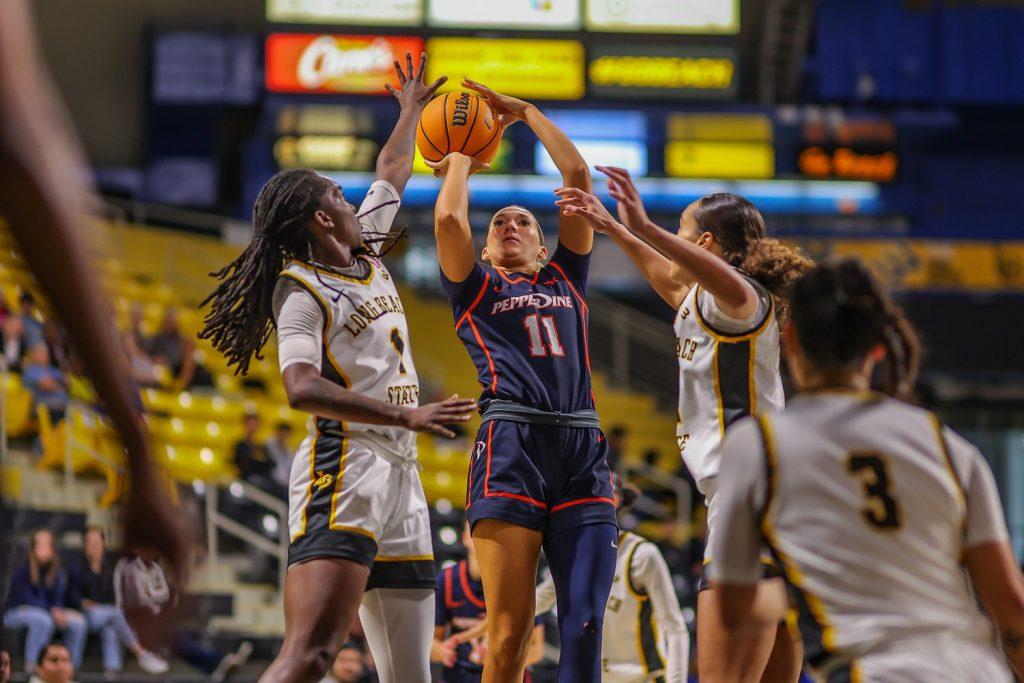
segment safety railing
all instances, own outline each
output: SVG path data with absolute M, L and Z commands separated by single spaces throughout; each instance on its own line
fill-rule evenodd
M 218 532 L 224 532 L 241 540 L 256 549 L 278 560 L 278 588 L 283 591 L 285 580 L 289 539 L 287 512 L 287 504 L 277 497 L 251 484 L 240 480 L 231 482 L 227 487 L 207 486 L 205 493 L 205 506 L 207 549 L 207 561 L 214 565 L 218 564 L 219 556 Z M 275 516 L 277 523 L 277 540 L 271 540 L 220 511 L 218 505 L 222 488 L 228 488 L 237 501 L 250 503 Z
M 689 528 L 691 521 L 692 497 L 691 489 L 688 482 L 684 479 L 657 467 L 643 463 L 628 466 L 627 470 L 629 478 L 641 477 L 675 497 L 675 508 L 674 521 L 678 529 Z M 672 517 L 668 508 L 647 495 L 642 495 L 634 506 L 636 510 L 645 512 L 656 518 L 668 520 Z

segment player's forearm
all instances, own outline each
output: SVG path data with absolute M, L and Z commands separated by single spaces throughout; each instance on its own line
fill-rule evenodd
M 444 658 L 443 645 L 443 641 L 435 638 L 432 641 L 430 649 L 430 661 L 433 663 L 442 663 Z
M 738 308 L 751 302 L 755 295 L 754 291 L 742 276 L 723 259 L 691 242 L 665 230 L 651 221 L 646 221 L 642 225 L 630 226 L 637 234 L 670 259 L 683 268 L 724 306 Z
M 37 281 L 66 329 L 72 345 L 92 380 L 96 391 L 127 449 L 129 467 L 136 475 L 140 465 L 148 464 L 146 436 L 141 417 L 138 394 L 131 382 L 125 380 L 130 376 L 111 308 L 99 286 L 99 279 L 89 263 L 88 248 L 82 236 L 82 208 L 86 199 L 79 183 L 86 170 L 62 123 L 56 104 L 50 101 L 50 115 L 39 118 L 16 112 L 0 123 L 0 175 L 5 179 L 0 185 L 0 212 L 5 218 L 26 262 L 38 276 Z
M 341 387 L 317 375 L 293 383 L 286 382 L 286 390 L 290 406 L 294 409 L 328 419 L 389 426 L 406 426 L 407 408 L 390 404 Z
M 587 192 L 592 192 L 591 176 L 587 164 L 571 139 L 552 122 L 535 105 L 529 105 L 525 110 L 523 118 L 545 148 L 562 176 L 565 186 L 579 188 Z
M 606 232 L 616 244 L 630 259 L 637 267 L 655 291 L 673 308 L 678 308 L 685 291 L 671 279 L 671 262 L 662 254 L 623 227 Z
M 390 136 L 378 155 L 376 166 L 376 177 L 390 182 L 401 195 L 412 173 L 416 128 L 421 110 L 419 107 L 407 107 L 402 109 L 397 122 Z

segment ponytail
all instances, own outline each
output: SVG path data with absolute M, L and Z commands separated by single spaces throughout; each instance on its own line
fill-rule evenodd
M 852 257 L 820 264 L 793 282 L 789 311 L 800 346 L 810 362 L 825 374 L 844 372 L 861 365 L 875 347 L 880 343 L 886 351 L 884 393 L 906 399 L 912 392 L 918 371 L 921 352 L 920 340 L 903 311 L 892 299 L 862 262 Z

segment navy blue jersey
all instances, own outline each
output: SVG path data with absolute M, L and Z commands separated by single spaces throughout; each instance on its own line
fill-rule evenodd
M 560 243 L 550 261 L 535 274 L 504 273 L 488 265 L 477 263 L 465 281 L 454 283 L 442 275 L 442 283 L 453 308 L 457 334 L 466 347 L 478 371 L 478 378 L 482 387 L 481 409 L 493 398 L 509 400 L 544 411 L 571 412 L 594 408 L 588 345 L 588 309 L 584 300 L 590 256 L 576 254 Z
M 462 560 L 455 565 L 446 568 L 438 575 L 435 593 L 435 626 L 450 627 L 450 635 L 455 635 L 476 625 L 486 617 L 486 611 L 482 583 L 469 575 L 467 560 Z M 464 643 L 457 646 L 457 659 L 453 670 L 444 669 L 443 680 L 475 680 L 482 671 L 482 666 L 470 661 L 471 643 Z M 539 615 L 533 623 L 538 624 L 544 620 Z

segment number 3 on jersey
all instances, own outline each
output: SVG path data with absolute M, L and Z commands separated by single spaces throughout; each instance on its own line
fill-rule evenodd
M 862 509 L 862 515 L 868 523 L 879 529 L 889 531 L 897 529 L 901 526 L 899 504 L 892 496 L 886 462 L 880 454 L 867 452 L 855 452 L 848 455 L 847 468 L 849 472 L 861 481 L 868 504 Z
M 530 356 L 535 357 L 544 357 L 548 355 L 556 357 L 565 357 L 565 350 L 560 340 L 554 318 L 550 315 L 541 315 L 536 312 L 525 317 L 524 324 L 529 336 L 530 346 Z

